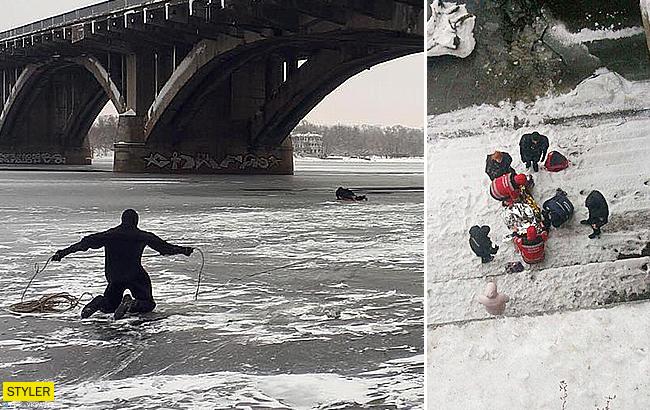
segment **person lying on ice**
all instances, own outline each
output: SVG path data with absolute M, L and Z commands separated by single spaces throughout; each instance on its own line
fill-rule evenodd
M 539 169 L 538 161 L 544 162 L 549 146 L 549 141 L 547 137 L 536 132 L 531 133 L 533 134 L 524 134 L 520 141 L 520 153 L 522 162 L 525 164 L 527 169 L 531 167 L 536 173 Z
M 519 198 L 521 194 L 521 188 L 528 185 L 528 180 L 525 174 L 508 173 L 493 180 L 490 189 L 490 193 L 493 198 L 497 200 L 506 202 L 509 206 L 511 204 Z
M 548 238 L 548 234 L 544 231 L 539 235 L 535 226 L 530 225 L 527 229 L 527 233 L 525 237 L 518 236 L 514 238 L 517 249 L 521 254 L 524 261 L 529 264 L 541 263 L 545 257 L 545 242 Z
M 512 157 L 506 152 L 495 151 L 494 153 L 487 156 L 486 161 L 486 166 L 485 171 L 491 180 L 493 180 L 505 174 L 510 173 L 515 173 L 515 170 L 511 167 L 512 161 Z
M 591 225 L 593 232 L 589 236 L 590 239 L 600 237 L 601 232 L 600 228 L 608 223 L 608 218 L 609 214 L 608 205 L 603 195 L 599 191 L 595 190 L 586 197 L 585 205 L 588 209 L 589 213 L 589 218 L 580 222 L 582 224 Z
M 148 246 L 163 255 L 171 255 L 182 254 L 190 257 L 194 249 L 190 247 L 183 247 L 169 244 L 152 233 L 140 230 L 137 226 L 139 219 L 137 212 L 131 209 L 127 209 L 123 212 L 120 225 L 109 230 L 84 237 L 81 241 L 65 249 L 58 250 L 52 258 L 53 261 L 59 261 L 69 254 L 90 249 L 96 249 L 105 248 L 105 275 L 108 283 L 103 296 L 97 296 L 82 309 L 81 316 L 84 320 L 99 310 L 105 313 L 114 313 L 115 319 L 121 319 L 127 312 L 144 313 L 153 311 L 156 305 L 152 293 L 152 287 L 150 277 L 141 264 L 141 258 L 145 247 Z M 135 299 L 124 293 L 128 288 Z
M 498 293 L 496 284 L 493 282 L 489 282 L 486 286 L 484 293 L 484 295 L 479 295 L 478 300 L 485 308 L 488 313 L 492 315 L 501 315 L 505 312 L 506 304 L 509 300 L 509 297 L 507 295 Z
M 558 228 L 572 217 L 574 210 L 574 206 L 568 198 L 566 192 L 559 188 L 558 188 L 555 195 L 543 203 L 542 209 L 542 213 L 544 220 L 544 226 L 548 228 L 552 225 L 553 227 Z
M 469 243 L 473 252 L 482 259 L 482 263 L 487 263 L 493 260 L 499 248 L 497 245 L 493 246 L 491 239 L 488 237 L 490 230 L 490 226 L 481 226 L 475 225 L 469 229 L 470 236 Z
M 363 196 L 357 196 L 352 190 L 341 187 L 339 187 L 336 192 L 336 194 L 337 200 L 341 200 L 360 201 L 364 200 L 367 201 L 367 197 L 365 195 Z

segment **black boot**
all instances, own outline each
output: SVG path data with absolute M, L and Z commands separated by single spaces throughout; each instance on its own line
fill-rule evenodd
M 126 294 L 125 296 L 124 294 L 122 301 L 115 311 L 114 316 L 114 320 L 119 320 L 123 318 L 127 312 L 129 312 L 133 303 L 133 301 L 132 297 L 128 294 Z
M 493 254 L 488 256 L 483 256 L 482 259 L 482 263 L 487 263 L 491 262 L 494 258 Z
M 103 303 L 103 296 L 97 296 L 83 308 L 81 314 L 81 318 L 84 319 L 88 318 L 100 309 Z
M 534 171 L 534 172 L 538 172 L 539 171 L 539 167 L 537 162 L 533 162 L 532 166 Z
M 580 224 L 584 225 L 588 225 L 591 223 L 587 220 L 582 220 L 581 219 Z
M 589 236 L 590 240 L 591 239 L 599 238 L 601 233 L 600 229 L 594 229 L 594 231 Z

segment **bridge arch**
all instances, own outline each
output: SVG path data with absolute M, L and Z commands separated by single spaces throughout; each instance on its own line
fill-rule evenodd
M 90 127 L 108 101 L 112 101 L 118 111 L 122 112 L 126 109 L 123 96 L 100 62 L 93 57 L 52 58 L 37 64 L 30 64 L 23 68 L 8 96 L 0 116 L 0 147 L 11 147 L 14 152 L 18 151 L 28 154 L 45 153 L 58 155 L 69 163 L 89 163 L 90 152 L 86 139 Z
M 171 152 L 175 151 L 216 152 L 224 156 L 238 152 L 268 151 L 282 146 L 290 132 L 319 102 L 351 77 L 377 64 L 422 51 L 421 36 L 397 35 L 393 32 L 367 30 L 314 38 L 294 36 L 288 38 L 269 40 L 216 42 L 211 40 L 205 40 L 198 44 L 179 65 L 154 101 L 145 118 L 145 144 Z

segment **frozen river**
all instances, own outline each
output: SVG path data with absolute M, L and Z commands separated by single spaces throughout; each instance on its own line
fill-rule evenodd
M 120 409 L 235 408 L 283 409 L 288 408 L 423 408 L 423 161 L 333 161 L 297 160 L 295 176 L 140 176 L 95 172 L 0 171 L 0 220 L 0 287 L 2 294 L 0 317 L 0 381 L 52 380 L 56 382 L 56 408 Z M 102 313 L 81 322 L 78 308 L 68 313 L 18 316 L 6 309 L 18 300 L 36 262 L 43 262 L 55 251 L 79 240 L 84 235 L 115 226 L 125 207 L 140 211 L 140 227 L 176 244 L 200 247 L 206 256 L 202 293 L 197 303 L 193 299 L 201 257 L 145 257 L 144 264 L 151 276 L 158 307 L 152 315 L 116 321 Z M 100 294 L 105 286 L 102 251 L 89 251 L 52 264 L 35 281 L 26 299 L 60 291 Z M 368 203 L 341 203 L 333 200 L 336 187 L 347 186 L 369 196 Z M 111 169 L 109 163 L 100 161 L 93 170 Z M 266 274 L 257 273 L 291 264 L 296 265 Z

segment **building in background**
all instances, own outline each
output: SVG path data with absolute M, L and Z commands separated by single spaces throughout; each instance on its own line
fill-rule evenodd
M 325 157 L 323 141 L 323 136 L 316 133 L 306 132 L 308 133 L 297 133 L 291 135 L 294 150 L 294 154 L 301 156 L 324 158 Z

